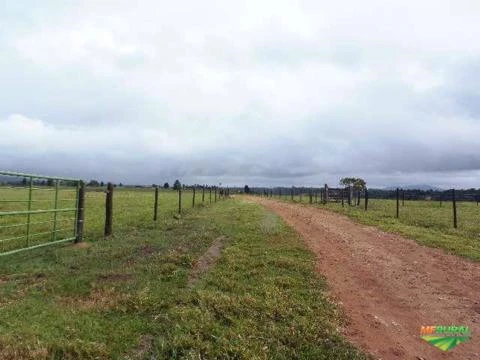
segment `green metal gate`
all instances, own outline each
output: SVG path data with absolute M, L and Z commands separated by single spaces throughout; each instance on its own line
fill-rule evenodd
M 82 240 L 83 229 L 84 199 L 84 189 L 83 182 L 77 179 L 61 178 L 11 172 L 0 171 L 0 256 L 12 254 L 17 252 L 69 241 L 78 242 Z

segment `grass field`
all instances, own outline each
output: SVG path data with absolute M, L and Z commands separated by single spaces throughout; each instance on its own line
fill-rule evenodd
M 113 229 L 117 232 L 136 227 L 153 226 L 154 188 L 115 188 L 114 193 L 113 210 Z M 99 188 L 89 188 L 86 193 L 85 202 L 85 226 L 84 231 L 86 240 L 95 240 L 103 235 L 105 216 L 105 189 Z M 9 217 L 0 217 L 0 252 L 10 251 L 19 248 L 26 247 L 26 226 L 2 228 L 2 226 L 21 224 L 27 223 L 27 215 Z M 30 238 L 28 244 L 32 246 L 53 240 L 52 235 L 54 214 L 31 214 Z M 0 187 L 0 211 L 16 211 L 27 210 L 28 190 L 23 188 L 12 188 Z M 158 222 L 162 222 L 178 213 L 178 192 L 171 190 L 161 190 L 159 194 Z M 31 210 L 54 209 L 54 188 L 38 187 L 33 192 L 33 200 Z M 75 212 L 67 212 L 57 214 L 57 239 L 73 236 Z M 76 193 L 74 188 L 64 188 L 59 193 L 59 207 L 66 208 L 76 208 Z M 182 212 L 185 214 L 192 210 L 193 190 L 182 191 Z M 202 190 L 196 192 L 195 198 L 197 207 L 210 203 L 210 194 L 206 189 L 204 202 L 202 202 Z M 19 238 L 7 241 L 1 241 L 2 239 Z M 8 202 L 13 200 L 21 200 L 25 202 Z M 212 203 L 216 199 L 212 193 Z
M 360 207 L 348 206 L 342 207 L 340 203 L 316 204 L 314 205 L 344 214 L 364 224 L 377 226 L 383 230 L 400 234 L 415 240 L 421 244 L 432 247 L 442 248 L 453 254 L 459 255 L 480 262 L 480 208 L 475 202 L 457 202 L 458 229 L 453 229 L 453 211 L 451 202 L 443 202 L 441 206 L 439 201 L 420 201 L 406 200 L 404 206 L 400 205 L 400 217 L 396 219 L 396 200 L 369 199 L 368 211 L 364 211 L 363 199 Z M 309 197 L 305 195 L 302 198 L 302 203 L 309 204 Z M 290 201 L 290 197 L 284 196 L 283 201 Z M 293 201 L 300 202 L 298 195 Z
M 335 306 L 325 299 L 325 282 L 314 272 L 314 256 L 307 251 L 298 236 L 277 217 L 256 205 L 239 200 L 228 200 L 190 211 L 182 217 L 164 216 L 154 227 L 151 220 L 151 194 L 125 192 L 122 196 L 135 198 L 136 207 L 121 208 L 122 201 L 116 201 L 115 235 L 107 241 L 101 238 L 102 223 L 101 208 L 92 205 L 103 200 L 102 194 L 89 193 L 87 200 L 87 246 L 60 245 L 27 251 L 2 258 L 0 262 L 0 359 L 52 358 L 57 359 L 176 359 L 268 359 L 363 359 L 362 355 L 337 334 L 342 319 Z M 195 283 L 188 280 L 199 258 L 213 243 L 220 241 L 224 247 L 216 266 L 203 269 Z M 175 211 L 163 201 L 165 211 Z

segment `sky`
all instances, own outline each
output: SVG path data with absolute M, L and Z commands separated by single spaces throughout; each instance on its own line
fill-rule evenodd
M 31 1 L 0 0 L 0 170 L 5 170 L 136 184 L 171 183 L 177 178 L 186 183 L 263 186 L 268 185 L 336 185 L 342 176 L 364 177 L 370 187 L 422 184 L 461 188 L 480 187 L 480 4 L 479 0 L 326 1 L 262 0 L 250 1 L 140 1 L 107 0 L 67 2 L 59 0 Z

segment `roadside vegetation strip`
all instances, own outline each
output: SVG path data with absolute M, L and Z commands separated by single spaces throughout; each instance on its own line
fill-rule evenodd
M 341 338 L 336 331 L 341 322 L 336 307 L 325 298 L 325 283 L 315 272 L 315 258 L 305 247 L 299 236 L 276 216 L 257 205 L 240 201 L 224 203 L 219 208 L 223 215 L 217 217 L 217 225 L 229 240 L 215 266 L 195 284 L 194 291 L 186 292 L 177 306 L 159 316 L 164 330 L 156 335 L 153 352 L 161 358 L 227 358 L 250 359 L 364 359 L 363 355 Z
M 340 320 L 334 305 L 324 297 L 325 283 L 315 274 L 313 256 L 306 250 L 298 236 L 278 219 L 256 205 L 238 201 L 229 201 L 191 213 L 181 219 L 160 222 L 156 228 L 139 228 L 116 235 L 111 240 L 94 242 L 90 246 L 41 249 L 6 258 L 0 265 L 0 359 L 72 358 L 99 359 L 122 358 L 242 358 L 246 359 L 265 358 L 288 359 L 297 358 L 352 359 L 364 357 L 339 336 L 336 330 Z M 187 281 L 197 260 L 221 237 L 228 239 L 215 266 L 202 273 L 191 288 Z

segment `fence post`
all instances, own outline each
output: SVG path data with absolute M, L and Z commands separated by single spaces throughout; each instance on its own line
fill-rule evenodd
M 113 221 L 113 185 L 110 181 L 107 186 L 106 199 L 106 215 L 105 222 L 104 237 L 108 237 L 112 235 Z
M 83 241 L 84 218 L 84 209 L 85 191 L 85 187 L 83 181 L 80 181 L 78 194 L 77 205 L 77 213 L 76 230 L 77 228 L 75 243 L 79 243 Z
M 343 208 L 344 206 L 344 196 L 345 188 L 341 188 L 341 202 Z
M 193 190 L 192 204 L 192 208 L 196 207 L 195 206 L 195 203 L 196 189 L 194 185 Z
M 209 186 L 209 201 L 210 205 L 212 201 L 212 188 L 213 187 Z
M 202 203 L 204 203 L 205 199 L 205 185 L 203 185 L 202 190 Z
M 365 211 L 367 211 L 368 207 L 368 190 L 369 189 L 365 188 Z
M 312 204 L 313 202 L 313 196 L 311 188 L 309 191 L 309 203 Z
M 158 207 L 158 201 L 159 187 L 157 186 L 155 186 L 154 204 L 154 211 L 153 220 L 156 221 L 157 221 Z
M 452 195 L 453 215 L 453 219 L 454 227 L 456 230 L 457 226 L 457 217 L 456 200 L 455 189 L 452 189 Z
M 399 191 L 400 191 L 398 187 L 396 190 L 396 218 L 399 218 Z
M 405 204 L 405 191 L 406 190 L 402 189 L 402 208 Z
M 324 198 L 323 200 L 325 205 L 329 200 L 328 190 L 328 186 L 326 183 L 324 186 Z
M 361 202 L 361 192 L 359 191 L 357 191 L 357 206 L 360 206 Z
M 182 193 L 181 186 L 178 191 L 178 213 L 181 214 L 182 208 Z
M 294 197 L 293 192 L 293 187 L 291 190 L 291 200 L 293 203 L 293 195 Z
M 215 185 L 215 202 L 217 202 L 217 188 Z

